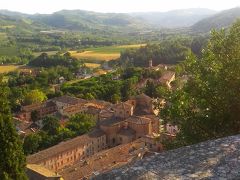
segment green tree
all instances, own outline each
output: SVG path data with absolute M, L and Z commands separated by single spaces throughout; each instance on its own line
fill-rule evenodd
M 48 116 L 44 118 L 42 122 L 43 122 L 43 125 L 42 130 L 46 132 L 50 135 L 56 135 L 58 131 L 58 129 L 60 126 L 59 120 L 55 117 L 51 116 Z
M 38 111 L 35 110 L 31 112 L 31 119 L 34 123 L 35 122 L 38 120 L 39 115 Z
M 69 121 L 66 126 L 69 129 L 74 132 L 75 132 L 79 135 L 89 132 L 95 125 L 96 123 L 96 118 L 95 120 L 94 116 L 87 114 L 79 113 L 81 114 L 77 114 L 71 117 Z
M 22 180 L 27 179 L 25 173 L 25 159 L 22 148 L 22 143 L 20 140 L 12 121 L 12 117 L 10 112 L 9 103 L 7 100 L 9 90 L 1 85 L 0 86 L 0 97 L 1 95 L 0 102 L 0 163 L 0 179 L 5 180 Z
M 93 95 L 90 93 L 85 93 L 87 94 L 83 97 L 86 99 L 91 100 L 95 99 Z
M 118 93 L 116 93 L 112 95 L 111 100 L 112 103 L 117 103 L 121 101 L 121 95 Z
M 240 75 L 240 21 L 238 21 L 229 30 L 213 31 L 211 37 L 210 41 L 206 50 L 204 50 L 202 58 L 198 59 L 194 56 L 190 56 L 183 65 L 184 73 L 188 75 L 188 81 L 183 88 L 178 90 L 171 94 L 167 100 L 169 102 L 167 107 L 161 112 L 165 121 L 170 121 L 179 126 L 181 130 L 178 136 L 178 145 L 190 144 L 211 139 L 237 134 L 240 132 L 240 117 L 239 113 L 240 109 L 240 92 L 239 94 L 240 83 L 239 79 Z
M 40 146 L 42 139 L 40 135 L 36 133 L 37 134 L 31 134 L 27 136 L 24 140 L 23 146 L 24 152 L 26 155 L 35 153 L 36 152 L 37 152 Z
M 145 93 L 147 95 L 151 97 L 154 97 L 156 93 L 156 89 L 155 85 L 153 81 L 148 80 L 146 84 Z
M 24 99 L 25 104 L 27 104 L 30 105 L 28 104 L 40 103 L 46 100 L 47 98 L 46 96 L 42 91 L 38 90 L 33 90 L 28 93 L 26 95 Z

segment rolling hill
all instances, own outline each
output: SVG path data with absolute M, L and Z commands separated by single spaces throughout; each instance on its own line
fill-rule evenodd
M 121 29 L 131 29 L 129 28 L 136 29 L 143 28 L 147 26 L 147 23 L 143 23 L 137 18 L 131 16 L 127 14 L 113 13 L 100 13 L 88 11 L 78 10 L 62 10 L 49 15 L 41 15 L 41 14 L 30 16 L 31 20 L 48 25 L 49 26 L 56 28 L 78 31 L 83 31 L 96 29 L 97 30 L 107 29 L 105 28 L 116 30 L 120 28 Z
M 199 8 L 192 8 L 190 9 L 186 9 L 174 10 L 166 12 L 154 12 L 138 13 L 134 13 L 130 14 L 134 17 L 137 17 L 142 19 L 155 26 L 165 28 L 167 28 L 188 27 L 203 19 L 212 15 L 216 13 L 217 12 L 209 9 Z
M 236 7 L 238 8 L 229 9 L 229 10 L 222 11 L 210 17 L 204 19 L 198 22 L 191 27 L 191 28 L 194 32 L 201 33 L 206 33 L 210 31 L 212 29 L 217 29 L 229 27 L 237 18 L 240 18 L 240 7 Z
M 31 30 L 40 28 L 48 30 L 51 29 L 77 31 L 92 31 L 96 30 L 113 31 L 131 31 L 151 29 L 184 27 L 188 27 L 192 25 L 198 21 L 210 16 L 216 12 L 212 10 L 206 9 L 194 8 L 196 9 L 191 9 L 175 10 L 167 12 L 157 12 L 135 13 L 101 13 L 89 11 L 79 10 L 63 10 L 56 12 L 52 14 L 36 14 L 32 15 L 15 12 L 4 10 L 0 10 L 0 22 L 8 17 L 9 23 L 6 25 L 18 25 L 16 24 L 27 26 L 25 29 Z

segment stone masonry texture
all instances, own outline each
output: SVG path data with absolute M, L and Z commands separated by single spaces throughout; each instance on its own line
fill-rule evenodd
M 97 180 L 159 180 L 157 179 L 166 180 L 197 180 L 201 179 L 206 180 L 240 180 L 240 135 L 235 135 L 237 136 L 233 136 L 205 142 L 194 145 L 188 146 L 173 150 L 161 153 L 157 153 L 151 156 L 147 157 L 132 164 L 127 165 L 118 169 L 115 169 L 100 175 L 91 178 Z

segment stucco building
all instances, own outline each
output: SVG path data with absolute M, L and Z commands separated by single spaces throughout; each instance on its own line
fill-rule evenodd
M 111 149 L 117 146 L 131 143 L 138 140 L 147 147 L 152 147 L 152 149 L 161 150 L 153 145 L 157 144 L 154 141 L 159 133 L 160 124 L 159 119 L 154 113 L 153 108 L 153 103 L 152 99 L 144 94 L 141 94 L 125 102 L 113 105 L 111 104 L 106 104 L 102 102 L 98 102 L 98 105 L 93 105 L 89 102 L 84 104 L 84 102 L 73 99 L 74 103 L 70 103 L 66 101 L 66 97 L 55 99 L 54 102 L 60 111 L 73 106 L 79 107 L 82 103 L 82 108 L 92 106 L 99 109 L 100 110 L 95 112 L 98 114 L 98 121 L 96 129 L 89 133 L 61 143 L 57 145 L 27 157 L 27 163 L 40 165 L 53 171 L 58 172 L 65 168 L 73 166 L 76 163 L 83 161 L 104 150 L 109 148 L 109 153 L 111 153 Z
M 88 157 L 104 149 L 106 149 L 106 135 L 100 130 L 95 130 L 90 133 L 83 135 L 61 143 L 52 147 L 34 154 L 27 157 L 27 163 L 30 164 L 36 164 L 41 165 L 53 171 L 57 171 L 67 166 L 71 166 L 75 162 Z

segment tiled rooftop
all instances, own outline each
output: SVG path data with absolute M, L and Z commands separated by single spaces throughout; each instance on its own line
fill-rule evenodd
M 118 133 L 119 135 L 132 136 L 136 134 L 136 132 L 130 128 L 124 129 L 123 127 Z
M 135 141 L 135 142 L 118 146 L 98 153 L 89 158 L 78 163 L 68 168 L 66 168 L 61 171 L 59 171 L 59 174 L 61 174 L 65 180 L 75 180 L 84 178 L 89 178 L 90 176 L 94 176 L 107 171 L 113 168 L 119 167 L 126 164 L 130 162 L 136 158 L 140 158 L 146 151 L 146 150 L 143 143 L 139 141 Z M 138 154 L 141 153 L 141 155 Z
M 107 126 L 113 126 L 122 122 L 124 121 L 121 119 L 117 119 L 119 118 L 112 117 L 112 118 L 104 120 L 100 122 L 100 125 Z
M 59 144 L 44 150 L 34 154 L 27 157 L 27 163 L 36 164 L 37 164 L 45 160 L 60 154 L 61 153 L 74 148 L 75 147 L 81 146 L 86 144 L 90 142 L 97 137 L 104 135 L 104 133 L 100 130 L 94 130 L 94 131 L 84 135 L 80 136 L 77 137 L 67 141 L 59 143 Z
M 56 177 L 60 177 L 59 175 L 52 171 L 51 171 L 48 169 L 42 166 L 34 164 L 27 164 L 27 169 L 29 169 L 39 174 L 40 174 L 45 177 L 48 178 L 53 177 L 51 178 Z
M 175 72 L 171 71 L 168 71 L 164 72 L 164 73 L 160 79 L 161 82 L 164 82 L 170 80 L 175 74 Z
M 127 119 L 125 120 L 128 122 L 134 123 L 137 124 L 149 124 L 151 121 L 149 118 L 141 116 L 132 116 Z
M 132 165 L 128 165 L 118 169 L 112 170 L 106 173 L 104 173 L 93 179 L 97 180 L 123 180 L 130 179 L 139 180 L 137 179 L 146 180 L 152 179 L 175 180 L 198 180 L 202 179 L 207 180 L 240 180 L 240 135 L 235 135 L 237 136 L 233 136 L 205 142 L 190 146 L 188 146 L 177 149 L 156 154 L 138 161 Z
M 58 97 L 51 99 L 54 101 L 55 101 L 67 104 L 74 105 L 80 103 L 84 103 L 88 102 L 86 100 L 73 97 L 65 95 L 63 96 Z

